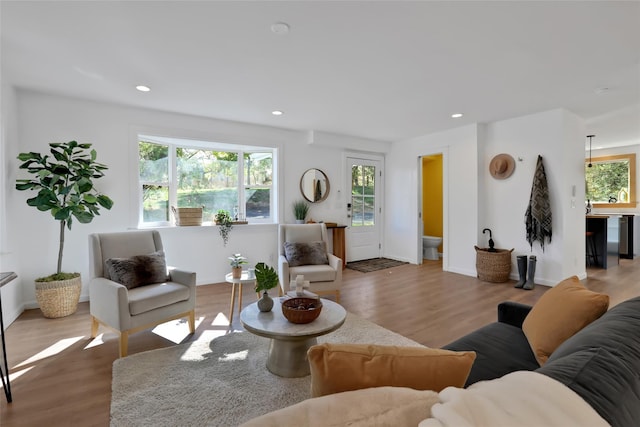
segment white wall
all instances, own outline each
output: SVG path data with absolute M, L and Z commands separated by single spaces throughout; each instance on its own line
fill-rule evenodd
M 481 229 L 487 227 L 492 229 L 494 242 L 498 248 L 513 249 L 511 278 L 517 278 L 517 268 L 515 260 L 516 255 L 535 255 L 537 259 L 536 270 L 536 282 L 553 286 L 562 279 L 574 274 L 585 278 L 584 251 L 584 210 L 581 202 L 584 198 L 584 182 L 583 153 L 584 129 L 579 118 L 563 110 L 554 110 L 537 114 L 491 123 L 486 126 L 485 154 L 481 168 L 486 190 L 480 199 L 484 212 L 485 224 L 480 224 L 478 238 L 479 246 L 486 247 L 488 237 L 481 234 Z M 544 252 L 537 240 L 531 248 L 526 240 L 525 215 L 529 200 L 538 155 L 542 156 L 549 189 L 552 212 L 552 241 L 545 243 Z M 516 160 L 516 167 L 512 176 L 504 180 L 496 180 L 488 172 L 489 163 L 494 156 L 501 153 L 511 154 Z M 575 201 L 571 201 L 574 184 L 576 189 Z
M 565 277 L 575 274 L 584 278 L 584 211 L 581 202 L 584 197 L 584 127 L 578 117 L 563 110 L 555 110 L 476 126 L 469 126 L 396 143 L 387 156 L 387 211 L 393 211 L 387 218 L 385 256 L 417 262 L 420 255 L 417 244 L 419 231 L 417 197 L 418 187 L 418 156 L 438 152 L 444 152 L 445 212 L 443 270 L 476 276 L 474 245 L 488 247 L 488 235 L 482 235 L 482 229 L 490 227 L 497 248 L 513 249 L 512 278 L 517 278 L 516 255 L 537 256 L 536 283 L 553 286 Z M 553 215 L 553 238 L 551 243 L 546 243 L 544 253 L 537 241 L 531 249 L 526 239 L 524 217 L 528 204 L 538 154 L 542 155 L 548 182 Z M 496 180 L 488 173 L 488 166 L 492 158 L 499 153 L 510 153 L 516 160 L 516 168 L 512 176 L 505 180 Z M 576 188 L 576 200 L 572 202 L 572 192 L 574 184 Z
M 13 181 L 11 177 L 17 167 L 15 163 L 11 162 L 8 148 L 9 142 L 17 140 L 16 101 L 15 90 L 3 82 L 0 88 L 0 162 L 2 166 L 0 174 L 0 271 L 5 272 L 10 271 L 19 272 L 18 258 L 14 255 L 14 245 L 8 236 L 9 221 L 8 216 L 9 200 L 8 195 L 13 187 Z M 3 318 L 5 329 L 22 311 L 22 294 L 18 279 L 17 278 L 0 289 L 2 302 Z
M 268 127 L 119 106 L 19 90 L 17 94 L 17 118 L 19 138 L 13 136 L 6 146 L 5 165 L 17 165 L 16 154 L 25 151 L 46 151 L 49 143 L 73 140 L 93 143 L 100 161 L 110 167 L 105 177 L 95 183 L 116 202 L 110 211 L 105 211 L 90 224 L 75 224 L 67 234 L 63 264 L 64 271 L 77 271 L 88 277 L 88 237 L 90 233 L 126 230 L 137 226 L 132 219 L 132 194 L 136 194 L 136 158 L 130 155 L 132 144 L 138 144 L 135 139 L 136 129 L 162 135 L 176 135 L 214 141 L 278 147 L 282 154 L 280 168 L 280 189 L 283 196 L 279 203 L 281 221 L 293 222 L 292 202 L 300 198 L 299 181 L 304 170 L 314 167 L 325 171 L 333 186 L 328 201 L 311 206 L 310 214 L 315 220 L 339 221 L 343 211 L 335 211 L 336 195 L 333 185 L 343 182 L 343 167 L 337 159 L 346 148 L 362 146 L 364 140 L 334 135 L 331 140 L 334 145 L 322 146 L 322 140 L 309 145 L 307 133 Z M 216 227 L 184 227 L 160 229 L 169 264 L 196 271 L 198 284 L 222 282 L 229 268 L 227 256 L 240 251 L 253 263 L 261 261 L 276 264 L 277 224 L 234 226 L 227 248 L 223 246 Z M 14 246 L 15 256 L 21 260 L 18 283 L 21 289 L 21 301 L 27 308 L 36 307 L 33 279 L 55 272 L 58 238 L 58 223 L 43 213 L 26 205 L 25 201 L 32 194 L 17 191 L 10 185 L 6 195 L 8 210 L 7 241 Z M 14 168 L 8 167 L 7 181 L 12 185 L 19 176 Z M 373 150 L 384 149 L 387 144 L 369 141 Z M 88 296 L 85 278 L 81 299 L 86 300 Z M 22 306 L 12 308 L 19 313 Z
M 478 126 L 470 125 L 449 131 L 437 133 L 394 143 L 386 158 L 385 202 L 387 214 L 385 218 L 385 256 L 417 263 L 421 261 L 418 211 L 419 166 L 418 157 L 426 154 L 443 153 L 444 184 L 443 207 L 443 226 L 445 237 L 443 249 L 443 270 L 469 275 L 475 275 L 475 254 L 473 246 L 476 242 L 478 203 L 477 173 L 478 167 L 477 144 Z

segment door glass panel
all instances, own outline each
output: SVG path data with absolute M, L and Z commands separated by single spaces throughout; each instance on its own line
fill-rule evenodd
M 352 165 L 352 215 L 351 226 L 371 226 L 375 225 L 375 182 L 376 166 Z

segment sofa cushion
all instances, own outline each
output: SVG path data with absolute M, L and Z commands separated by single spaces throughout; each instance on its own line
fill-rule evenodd
M 290 267 L 293 267 L 305 265 L 314 265 L 329 264 L 326 247 L 326 243 L 323 241 L 313 241 L 308 243 L 294 242 L 285 242 L 284 245 L 285 256 L 288 262 Z
M 130 314 L 133 316 L 182 301 L 188 300 L 190 295 L 190 290 L 188 286 L 173 282 L 167 282 L 165 283 L 155 284 L 139 287 L 132 289 L 128 292 Z
M 290 277 L 294 278 L 298 275 L 303 275 L 305 280 L 312 282 L 324 282 L 335 281 L 338 272 L 331 266 L 326 264 L 320 265 L 307 265 L 290 268 L 289 273 Z
M 150 284 L 159 283 L 163 282 L 167 280 L 167 269 L 164 252 L 159 251 L 146 255 L 138 255 L 128 258 L 110 258 L 105 261 L 106 269 L 111 280 L 124 285 L 129 289 Z
M 459 352 L 421 347 L 408 347 L 355 344 L 325 344 L 312 346 L 307 353 L 311 371 L 311 393 L 313 397 L 363 388 L 387 386 L 407 387 L 419 390 L 430 390 L 439 391 L 448 386 L 461 387 L 465 382 L 475 358 L 475 353 L 469 351 Z
M 495 322 L 478 329 L 443 347 L 445 349 L 456 351 L 472 350 L 476 352 L 476 358 L 465 384 L 466 387 L 479 381 L 494 379 L 518 370 L 533 370 L 539 367 L 534 355 L 522 330 L 518 327 L 506 323 Z
M 590 324 L 560 345 L 550 357 L 547 363 L 537 371 L 562 382 L 576 392 L 613 426 L 626 426 L 635 425 L 640 418 L 640 332 L 640 296 L 618 304 L 597 320 Z
M 597 293 L 586 289 L 580 282 L 576 275 L 567 279 L 545 292 L 533 307 L 523 322 L 522 329 L 530 345 L 539 364 L 543 365 L 560 344 L 606 312 L 609 304 L 609 299 L 608 295 Z

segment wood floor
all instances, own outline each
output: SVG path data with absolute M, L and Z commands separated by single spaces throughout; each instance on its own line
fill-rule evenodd
M 60 319 L 45 319 L 39 310 L 27 310 L 6 331 L 9 364 L 12 380 L 13 403 L 8 404 L 0 394 L 0 426 L 108 426 L 111 392 L 111 367 L 118 354 L 118 344 L 115 334 L 106 332 L 94 340 L 90 339 L 89 303 L 81 303 L 76 314 Z M 441 271 L 441 264 L 437 261 L 427 261 L 421 267 L 411 264 L 368 274 L 345 269 L 341 303 L 349 311 L 430 347 L 439 347 L 483 325 L 495 320 L 497 303 L 508 299 L 533 305 L 549 287 L 537 286 L 531 291 L 513 289 L 513 282 L 498 284 L 482 282 L 474 278 Z M 227 319 L 231 292 L 227 283 L 198 286 L 196 314 L 197 328 L 194 336 L 188 336 L 187 322 L 172 322 L 155 331 L 149 330 L 133 335 L 128 342 L 130 354 L 174 345 L 178 342 L 194 340 L 206 332 L 225 333 L 229 328 Z M 620 266 L 604 270 L 589 270 L 585 284 L 589 289 L 610 294 L 612 305 L 640 294 L 640 258 L 633 260 L 621 260 Z M 254 301 L 255 293 L 246 286 L 243 294 L 245 305 Z M 231 329 L 242 329 L 236 313 Z

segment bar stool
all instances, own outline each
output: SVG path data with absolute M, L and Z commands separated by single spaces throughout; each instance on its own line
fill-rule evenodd
M 585 231 L 586 241 L 586 258 L 587 266 L 598 265 L 598 260 L 597 247 L 595 243 L 595 232 L 591 231 Z M 590 262 L 593 258 L 593 263 Z

